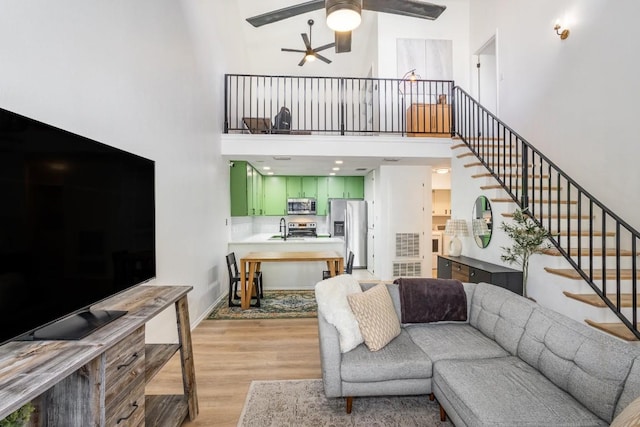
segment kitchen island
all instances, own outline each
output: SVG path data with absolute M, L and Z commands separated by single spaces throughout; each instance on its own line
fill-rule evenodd
M 250 252 L 297 252 L 320 251 L 337 251 L 344 254 L 344 241 L 338 238 L 330 237 L 297 237 L 284 239 L 276 238 L 277 234 L 257 234 L 246 238 L 231 241 L 228 246 L 229 252 L 235 252 L 236 259 L 240 260 Z M 265 263 L 260 267 L 263 274 L 263 286 L 265 290 L 290 289 L 313 289 L 318 281 L 322 280 L 322 271 L 327 269 L 327 262 L 315 261 L 284 263 Z

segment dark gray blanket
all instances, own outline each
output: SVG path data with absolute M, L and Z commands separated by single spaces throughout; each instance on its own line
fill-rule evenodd
M 399 278 L 394 281 L 399 287 L 402 323 L 425 323 L 441 321 L 467 321 L 467 307 L 466 294 L 462 284 L 459 280 L 445 279 L 415 278 Z

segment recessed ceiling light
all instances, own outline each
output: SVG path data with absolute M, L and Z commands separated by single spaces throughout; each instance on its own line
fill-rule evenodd
M 267 175 L 274 175 L 274 172 L 268 172 Z
M 329 173 L 330 176 L 334 176 L 337 174 L 334 172 Z
M 387 162 L 397 162 L 401 159 L 397 158 L 384 158 L 383 160 Z
M 332 170 L 334 171 L 338 171 L 341 169 L 338 167 L 333 167 Z
M 335 164 L 343 164 L 343 161 L 341 160 L 337 160 L 336 159 Z
M 445 174 L 449 173 L 449 169 L 447 168 L 438 168 L 434 171 L 438 174 Z
M 272 169 L 268 166 L 264 166 L 263 169 L 264 170 L 270 170 Z

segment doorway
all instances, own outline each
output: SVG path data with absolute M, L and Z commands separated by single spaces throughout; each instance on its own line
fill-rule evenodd
M 477 81 L 477 98 L 480 104 L 492 113 L 497 116 L 499 115 L 498 100 L 498 67 L 497 58 L 496 37 L 494 34 L 476 53 Z

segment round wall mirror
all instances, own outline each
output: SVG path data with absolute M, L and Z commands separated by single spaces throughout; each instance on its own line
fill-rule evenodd
M 486 196 L 479 196 L 474 203 L 472 215 L 472 227 L 474 239 L 477 245 L 481 248 L 486 248 L 489 244 L 491 239 L 493 222 L 492 212 L 490 202 Z

